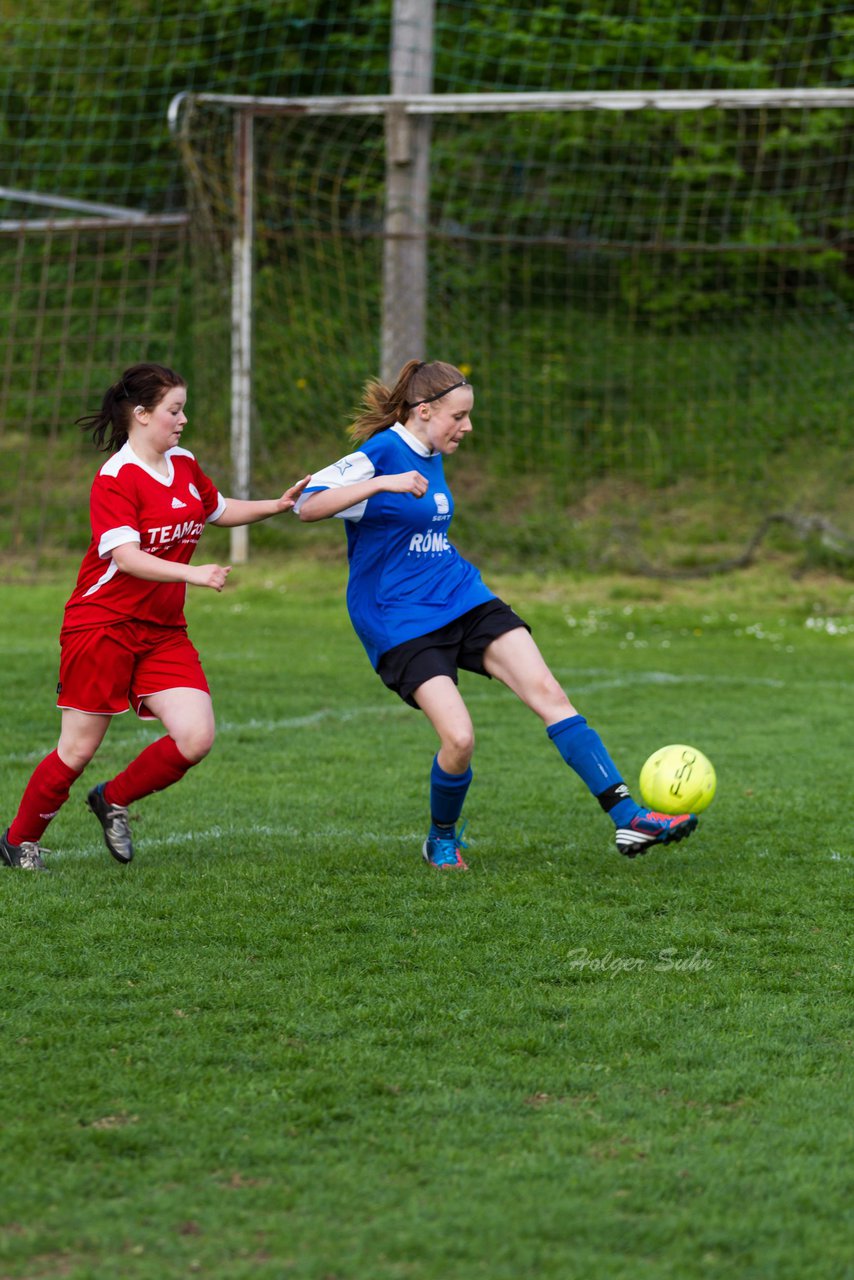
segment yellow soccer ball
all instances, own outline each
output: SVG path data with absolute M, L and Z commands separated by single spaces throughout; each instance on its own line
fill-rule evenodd
M 650 809 L 668 814 L 700 813 L 708 807 L 716 793 L 716 773 L 709 759 L 700 750 L 684 744 L 672 744 L 655 751 L 644 764 L 640 774 L 640 794 L 645 805 Z

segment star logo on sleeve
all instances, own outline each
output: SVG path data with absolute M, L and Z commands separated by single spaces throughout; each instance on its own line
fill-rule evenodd
M 343 458 L 338 463 L 333 464 L 336 470 L 338 470 L 339 474 L 343 476 L 345 472 L 353 466 L 352 461 L 347 458 Z

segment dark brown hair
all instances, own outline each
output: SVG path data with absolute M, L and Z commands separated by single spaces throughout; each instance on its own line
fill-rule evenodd
M 467 384 L 467 380 L 458 368 L 448 363 L 439 361 L 428 363 L 410 359 L 400 370 L 393 388 L 389 389 L 378 379 L 369 380 L 364 387 L 363 397 L 358 414 L 348 429 L 348 434 L 354 443 L 362 442 L 397 422 L 405 423 L 412 408 L 422 402 L 437 400 L 452 389 Z
M 104 395 L 100 411 L 80 417 L 76 421 L 102 451 L 116 451 L 126 443 L 134 409 L 139 406 L 152 411 L 171 388 L 187 386 L 185 380 L 173 370 L 155 363 L 140 363 L 126 369 L 117 382 L 111 385 Z

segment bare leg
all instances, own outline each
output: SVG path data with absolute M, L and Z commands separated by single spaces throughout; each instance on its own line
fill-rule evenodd
M 578 714 L 564 691 L 548 667 L 530 633 L 521 627 L 498 636 L 485 650 L 483 659 L 485 671 L 503 683 L 548 725 Z
M 160 692 L 145 699 L 146 706 L 161 722 L 183 756 L 193 763 L 197 763 L 209 753 L 215 738 L 215 720 L 210 695 L 204 691 L 190 688 L 178 688 Z
M 435 676 L 417 688 L 413 696 L 418 705 L 428 717 L 440 740 L 438 758 L 441 768 L 448 774 L 462 774 L 469 768 L 474 748 L 474 729 L 468 710 L 457 687 L 448 676 Z
M 156 791 L 163 790 L 180 780 L 188 769 L 205 757 L 214 743 L 215 725 L 210 696 L 206 692 L 189 688 L 178 688 L 160 692 L 145 699 L 148 709 L 157 716 L 166 730 L 166 735 L 148 746 L 128 766 L 123 772 L 106 784 L 104 795 L 109 804 L 125 807 Z
M 415 691 L 414 699 L 425 713 L 439 736 L 440 748 L 433 762 L 430 778 L 430 803 L 431 827 L 422 851 L 425 859 L 431 866 L 444 870 L 466 870 L 461 854 L 462 842 L 455 829 L 472 779 L 470 764 L 474 746 L 474 732 L 470 716 L 457 687 L 449 677 L 437 676 L 427 681 Z
M 62 761 L 77 773 L 81 772 L 92 759 L 101 743 L 109 727 L 113 716 L 91 714 L 72 709 L 66 708 L 61 711 L 61 730 L 57 750 Z

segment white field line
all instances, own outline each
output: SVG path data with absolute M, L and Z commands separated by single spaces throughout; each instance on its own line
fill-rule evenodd
M 205 829 L 180 832 L 168 836 L 137 839 L 137 857 L 141 859 L 163 850 L 173 852 L 176 848 L 189 847 L 201 860 L 211 845 L 219 848 L 224 844 L 233 844 L 236 849 L 248 833 L 279 844 L 309 835 L 314 839 L 323 839 L 333 843 L 345 853 L 360 849 L 381 847 L 393 854 L 407 857 L 420 864 L 420 853 L 424 835 L 423 831 L 402 833 L 392 836 L 387 833 L 334 826 L 313 826 L 308 833 L 292 826 L 277 827 L 254 824 L 232 828 L 213 826 Z M 84 848 L 74 846 L 49 851 L 48 862 L 99 859 L 109 866 L 115 866 L 97 832 L 92 843 Z M 839 865 L 840 870 L 850 871 L 854 865 L 854 855 L 834 848 L 818 855 Z M 754 858 L 770 857 L 769 850 L 755 851 Z M 571 845 L 567 843 L 567 855 L 571 854 Z M 476 856 L 476 848 L 470 852 L 472 857 Z
M 371 705 L 352 708 L 323 708 L 303 716 L 272 719 L 263 719 L 253 718 L 243 721 L 228 720 L 218 721 L 218 730 L 225 733 L 249 730 L 269 730 L 310 728 L 327 721 L 338 723 L 345 723 L 352 720 L 360 720 L 369 716 L 401 716 L 414 714 L 412 709 L 398 701 L 385 705 Z
M 667 672 L 653 671 L 630 672 L 617 676 L 607 671 L 583 672 L 569 668 L 552 667 L 553 672 L 560 680 L 573 681 L 572 692 L 588 692 L 606 688 L 624 688 L 642 685 L 656 685 L 669 686 L 711 684 L 718 686 L 723 684 L 755 687 L 786 688 L 787 681 L 765 677 L 747 677 L 700 673 L 680 675 Z M 828 682 L 834 684 L 844 684 L 844 682 Z
M 312 826 L 309 832 L 292 826 L 242 825 L 233 827 L 212 826 L 204 829 L 179 832 L 166 837 L 136 837 L 137 856 L 189 846 L 203 858 L 207 846 L 221 847 L 224 843 L 236 846 L 250 834 L 266 841 L 279 843 L 308 836 L 335 842 L 348 849 L 378 846 L 419 858 L 424 836 L 423 831 L 390 835 L 386 833 L 339 826 Z M 92 845 L 51 850 L 49 857 L 51 862 L 58 859 L 83 860 L 95 857 L 111 862 L 110 856 L 100 837 L 100 830 L 95 831 Z
M 327 721 L 337 724 L 379 715 L 401 717 L 416 714 L 413 709 L 400 702 L 388 705 L 372 705 L 338 709 L 324 708 L 304 716 L 270 719 L 250 718 L 246 720 L 217 720 L 217 731 L 218 735 L 249 731 L 269 732 L 310 728 Z M 28 764 L 36 765 L 55 745 L 55 739 L 25 752 L 11 752 L 0 755 L 0 763 L 9 765 Z M 135 716 L 129 719 L 123 717 L 121 723 L 131 731 L 127 736 L 151 740 L 163 732 L 157 722 L 139 722 Z
M 769 677 L 730 676 L 718 674 L 676 674 L 658 671 L 638 671 L 616 676 L 608 669 L 584 669 L 552 667 L 571 697 L 607 689 L 630 689 L 642 685 L 672 686 L 703 685 L 785 689 L 790 682 Z M 287 730 L 311 729 L 323 723 L 340 724 L 375 716 L 402 718 L 417 713 L 391 695 L 387 704 L 373 704 L 344 708 L 322 708 L 306 715 L 265 719 L 254 717 L 243 720 L 217 720 L 217 730 L 220 735 L 250 731 L 266 733 Z M 54 739 L 28 751 L 0 753 L 0 765 L 37 764 L 55 745 Z M 850 694 L 852 687 L 851 681 L 810 679 L 798 681 L 799 692 L 809 687 L 838 689 Z M 464 695 L 467 702 L 477 703 L 491 696 L 486 685 L 474 676 L 466 684 Z M 150 740 L 160 731 L 155 722 L 141 723 L 134 719 L 122 719 L 131 729 L 130 736 Z

